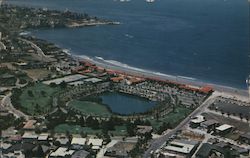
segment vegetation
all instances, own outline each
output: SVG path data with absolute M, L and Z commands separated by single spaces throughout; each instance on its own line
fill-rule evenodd
M 14 115 L 13 114 L 9 114 L 5 116 L 1 115 L 0 116 L 0 130 L 4 130 L 8 128 L 13 125 L 13 123 L 15 119 Z
M 52 87 L 45 85 L 41 83 L 36 83 L 38 84 L 31 84 L 21 90 L 20 89 L 16 89 L 13 91 L 12 100 L 13 103 L 15 107 L 31 115 L 37 115 L 46 113 L 50 110 L 52 106 L 53 97 L 54 95 L 55 97 L 56 93 L 60 92 L 61 88 L 57 87 Z
M 159 120 L 153 119 L 155 120 L 150 120 L 151 123 L 155 130 L 156 129 L 157 129 L 157 133 L 161 134 L 164 131 L 168 129 L 174 128 L 177 125 L 192 112 L 192 110 L 188 108 L 182 107 L 177 107 L 174 109 L 176 110 L 171 112 L 164 117 L 162 118 L 157 119 Z
M 98 103 L 94 102 L 86 101 L 74 100 L 69 103 L 69 106 L 79 111 L 84 114 L 90 115 L 107 116 L 111 116 L 112 114 L 107 107 Z

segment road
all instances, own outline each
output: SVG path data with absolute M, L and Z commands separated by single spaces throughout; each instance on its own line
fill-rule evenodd
M 20 40 L 27 43 L 28 44 L 29 44 L 35 49 L 36 49 L 38 55 L 41 57 L 42 61 L 46 61 L 44 62 L 48 61 L 52 61 L 52 59 L 46 55 L 44 53 L 40 47 L 39 47 L 34 43 L 25 39 L 19 38 L 19 40 Z
M 22 117 L 26 119 L 24 120 L 29 120 L 29 116 L 18 110 L 14 108 L 14 106 L 12 105 L 10 96 L 13 94 L 10 93 L 8 94 L 2 99 L 1 104 L 2 107 L 7 110 L 11 113 L 12 113 L 18 118 Z
M 149 149 L 145 152 L 143 157 L 146 158 L 150 158 L 151 156 L 151 154 L 149 154 L 153 151 L 154 153 L 156 150 L 161 148 L 169 138 L 169 137 L 177 132 L 177 131 L 182 129 L 191 119 L 191 118 L 196 116 L 200 114 L 214 101 L 216 97 L 220 96 L 221 94 L 217 92 L 214 92 L 208 99 L 204 101 L 202 105 L 196 109 L 187 117 L 174 129 L 170 131 L 164 135 L 156 139 L 151 141 L 151 143 Z

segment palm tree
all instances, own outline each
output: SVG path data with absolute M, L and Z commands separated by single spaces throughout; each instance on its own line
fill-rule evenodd
M 245 118 L 247 122 L 249 122 L 249 118 L 246 114 Z
M 224 114 L 225 114 L 223 110 L 221 110 L 222 117 Z
M 241 113 L 239 113 L 239 116 L 242 122 L 243 116 L 243 114 Z

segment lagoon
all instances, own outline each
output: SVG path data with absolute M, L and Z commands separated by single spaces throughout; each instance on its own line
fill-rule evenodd
M 144 98 L 139 97 L 121 93 L 107 92 L 108 93 L 104 93 L 99 96 L 102 99 L 102 103 L 109 107 L 110 108 L 112 112 L 124 115 L 128 115 L 136 113 L 142 113 L 147 111 L 154 107 L 156 104 L 156 102 L 150 101 Z

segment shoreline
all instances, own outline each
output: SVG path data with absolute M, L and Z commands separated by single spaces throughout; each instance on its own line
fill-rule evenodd
M 205 82 L 191 78 L 182 76 L 178 76 L 170 75 L 162 73 L 134 67 L 114 61 L 110 60 L 104 60 L 103 58 L 99 57 L 90 57 L 83 55 L 77 55 L 69 53 L 68 54 L 78 61 L 83 61 L 91 63 L 103 68 L 115 71 L 128 75 L 141 77 L 145 78 L 149 78 L 157 80 L 162 80 L 175 82 L 180 84 L 184 84 L 189 86 L 200 87 L 208 86 L 212 87 L 214 91 L 221 92 L 219 93 L 230 95 L 234 97 L 243 97 L 247 99 L 249 95 L 247 89 L 241 89 L 217 84 Z

